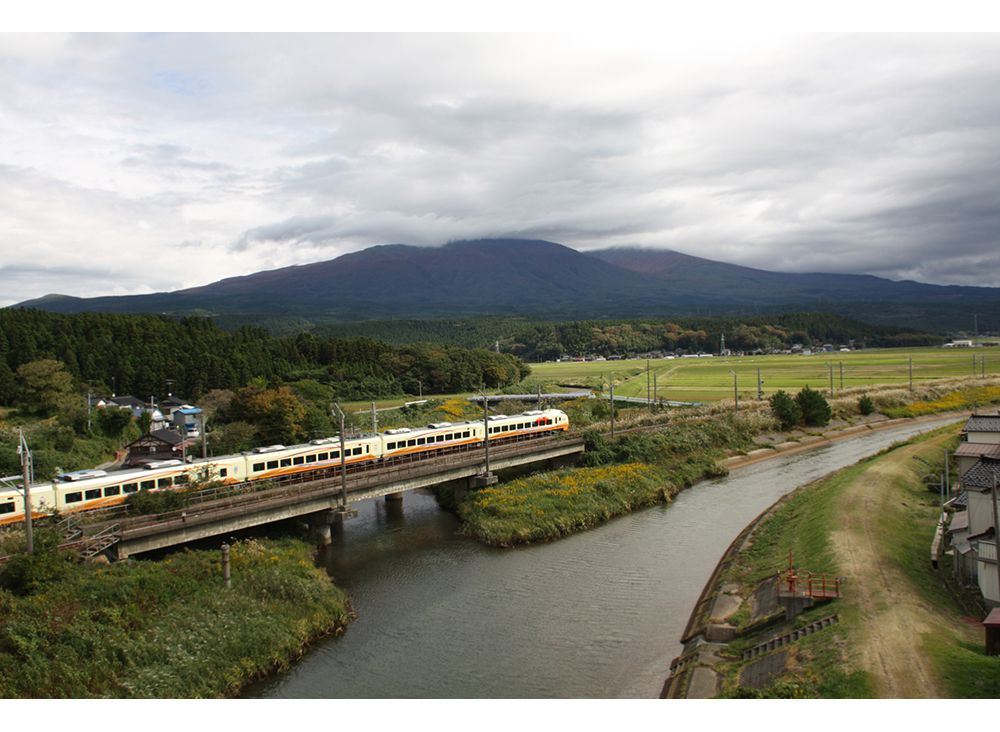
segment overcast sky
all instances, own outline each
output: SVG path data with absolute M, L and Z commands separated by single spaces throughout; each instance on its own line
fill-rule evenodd
M 1000 35 L 597 36 L 593 35 L 56 35 L 0 34 L 0 306 L 54 292 L 84 296 L 172 290 L 280 266 L 324 260 L 378 243 L 437 245 L 453 239 L 504 236 L 543 238 L 583 250 L 625 245 L 661 247 L 763 269 L 865 273 L 931 283 L 1000 285 Z

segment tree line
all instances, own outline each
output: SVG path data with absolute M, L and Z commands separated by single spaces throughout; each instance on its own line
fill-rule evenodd
M 226 332 L 204 317 L 169 318 L 165 316 L 92 313 L 68 315 L 25 309 L 4 309 L 0 311 L 0 404 L 10 404 L 25 394 L 16 373 L 23 365 L 42 360 L 59 361 L 76 384 L 104 393 L 133 394 L 141 399 L 164 396 L 170 391 L 194 400 L 212 389 L 238 389 L 260 380 L 272 385 L 309 378 L 330 387 L 334 398 L 347 400 L 380 398 L 407 394 L 455 392 L 476 388 L 483 384 L 492 389 L 519 382 L 529 371 L 515 356 L 455 346 L 410 345 L 397 348 L 369 337 L 327 338 L 305 333 L 277 338 L 261 328 L 245 327 Z
M 376 332 L 381 340 L 396 345 L 429 342 L 462 346 L 492 348 L 498 343 L 502 352 L 510 353 L 528 361 L 546 361 L 569 355 L 628 355 L 660 350 L 691 352 L 718 352 L 723 333 L 729 348 L 742 351 L 786 349 L 798 343 L 806 347 L 830 343 L 835 345 L 851 343 L 860 347 L 913 347 L 940 344 L 943 340 L 939 335 L 862 322 L 838 315 L 810 312 L 748 316 L 676 317 L 624 320 L 541 321 L 517 317 L 492 317 L 457 319 L 420 319 L 337 323 L 312 326 L 315 333 L 333 337 L 355 337 Z

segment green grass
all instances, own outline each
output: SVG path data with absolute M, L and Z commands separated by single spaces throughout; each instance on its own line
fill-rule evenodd
M 838 352 L 815 354 L 810 356 L 792 355 L 699 358 L 655 359 L 650 361 L 651 373 L 656 375 L 657 393 L 660 398 L 681 401 L 710 401 L 733 398 L 733 370 L 741 400 L 756 396 L 758 367 L 764 381 L 763 390 L 767 395 L 778 390 L 798 390 L 807 385 L 815 389 L 829 389 L 831 363 L 835 388 L 840 389 L 840 363 L 844 368 L 843 389 L 880 385 L 909 385 L 909 358 L 913 358 L 913 380 L 915 385 L 931 380 L 973 376 L 972 357 L 986 357 L 986 375 L 1000 372 L 1000 352 L 994 348 L 964 349 L 915 348 L 911 349 L 872 349 L 842 353 Z M 532 364 L 532 379 L 548 384 L 575 384 L 596 388 L 611 380 L 616 381 L 615 395 L 645 397 L 647 393 L 646 359 L 616 361 Z
M 936 620 L 928 632 L 915 640 L 931 660 L 935 674 L 952 698 L 995 697 L 1000 686 L 1000 659 L 985 657 L 982 629 L 962 621 L 963 610 L 945 585 L 943 574 L 950 569 L 934 570 L 929 563 L 928 551 L 940 509 L 938 494 L 928 491 L 920 479 L 924 469 L 917 461 L 892 455 L 897 445 L 801 490 L 784 500 L 756 530 L 751 544 L 736 556 L 721 581 L 738 583 L 747 597 L 759 581 L 785 568 L 791 547 L 797 569 L 836 574 L 838 569 L 829 533 L 836 529 L 841 491 L 865 472 L 875 460 L 895 460 L 906 469 L 903 475 L 878 488 L 891 493 L 890 508 L 877 513 L 877 536 L 884 558 L 902 571 L 910 585 L 893 591 L 915 593 L 920 601 L 935 609 Z M 853 662 L 866 620 L 851 600 L 851 586 L 844 586 L 845 597 L 834 604 L 816 607 L 782 627 L 798 627 L 817 617 L 837 611 L 841 622 L 833 629 L 807 637 L 795 644 L 797 673 L 786 674 L 775 687 L 761 693 L 738 690 L 735 685 L 742 662 L 734 661 L 723 666 L 725 696 L 814 696 L 828 698 L 854 698 L 874 696 L 874 681 Z M 955 427 L 946 427 L 910 441 L 922 445 L 915 454 L 930 462 L 939 461 L 945 444 L 954 447 Z M 775 627 L 732 643 L 731 649 L 736 652 L 778 632 Z M 736 614 L 745 624 L 750 618 L 744 607 Z
M 349 613 L 346 597 L 310 560 L 309 547 L 299 541 L 248 541 L 232 546 L 232 589 L 223 589 L 218 552 L 186 551 L 159 561 L 128 561 L 111 565 L 75 564 L 49 556 L 36 558 L 28 568 L 24 559 L 8 564 L 0 578 L 8 589 L 0 589 L 0 697 L 66 698 L 121 697 L 164 698 L 228 697 L 259 676 L 287 666 L 311 640 L 346 625 Z

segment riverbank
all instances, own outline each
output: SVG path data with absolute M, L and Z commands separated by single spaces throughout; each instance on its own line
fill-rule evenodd
M 695 607 L 683 636 L 684 653 L 674 661 L 662 695 L 669 698 L 725 696 L 857 698 L 994 697 L 1000 681 L 1000 660 L 984 656 L 981 625 L 949 589 L 948 569 L 933 570 L 927 555 L 940 510 L 939 497 L 921 482 L 922 466 L 914 458 L 938 462 L 944 448 L 953 445 L 958 426 L 949 426 L 894 447 L 789 494 L 753 521 L 725 552 Z M 841 577 L 842 598 L 816 604 L 789 621 L 778 602 L 774 577 L 787 566 L 790 550 L 800 578 L 811 572 Z
M 677 493 L 704 479 L 725 475 L 728 470 L 785 454 L 805 451 L 870 432 L 936 419 L 953 413 L 958 420 L 974 405 L 1000 402 L 1000 380 L 984 379 L 971 384 L 964 380 L 927 384 L 912 392 L 895 388 L 851 392 L 831 401 L 834 418 L 827 427 L 780 431 L 767 402 L 753 403 L 737 412 L 721 410 L 719 406 L 663 416 L 641 414 L 624 421 L 623 433 L 614 440 L 596 429 L 587 433 L 587 452 L 581 460 L 582 467 L 523 477 L 489 488 L 464 494 L 445 489 L 436 491 L 441 504 L 454 511 L 462 522 L 462 533 L 491 545 L 507 547 L 555 539 L 599 525 L 625 513 L 672 500 Z M 865 416 L 859 412 L 858 397 L 868 393 L 882 411 Z M 630 471 L 644 478 L 633 484 L 625 477 Z M 644 479 L 651 477 L 660 481 L 659 488 Z
M 347 597 L 312 560 L 312 547 L 296 540 L 248 540 L 234 543 L 231 549 L 231 588 L 224 588 L 219 552 L 183 551 L 156 561 L 130 561 L 113 564 L 76 563 L 60 555 L 41 532 L 37 532 L 34 558 L 22 555 L 4 566 L 0 581 L 0 698 L 215 698 L 233 696 L 245 685 L 268 674 L 288 668 L 314 640 L 342 632 L 352 615 Z

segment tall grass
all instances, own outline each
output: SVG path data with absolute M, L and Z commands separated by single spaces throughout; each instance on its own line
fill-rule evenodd
M 243 685 L 269 672 L 286 667 L 311 640 L 344 627 L 350 617 L 346 596 L 310 561 L 309 546 L 294 540 L 268 541 L 249 540 L 232 545 L 232 588 L 223 588 L 218 552 L 186 551 L 159 561 L 130 561 L 107 565 L 64 563 L 56 577 L 33 584 L 9 583 L 0 592 L 0 697 L 67 698 L 118 697 L 167 698 L 223 697 L 235 694 Z

